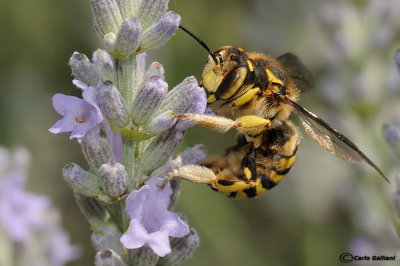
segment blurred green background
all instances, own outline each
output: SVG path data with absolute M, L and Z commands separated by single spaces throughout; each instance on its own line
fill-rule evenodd
M 317 85 L 314 90 L 302 96 L 301 104 L 316 113 L 342 131 L 379 165 L 392 182 L 386 184 L 373 169 L 365 164 L 350 165 L 324 151 L 304 134 L 295 165 L 282 183 L 261 198 L 249 200 L 235 200 L 218 195 L 206 186 L 184 182 L 177 210 L 187 214 L 191 226 L 197 229 L 202 243 L 188 265 L 340 265 L 339 255 L 345 251 L 358 255 L 399 255 L 399 241 L 390 220 L 396 215 L 392 203 L 398 161 L 381 136 L 381 125 L 388 120 L 400 123 L 400 79 L 393 60 L 395 50 L 400 47 L 400 5 L 398 0 L 343 1 L 333 0 L 262 0 L 178 1 L 172 0 L 169 7 L 181 15 L 183 25 L 192 30 L 213 49 L 226 45 L 235 45 L 274 56 L 290 51 L 298 55 L 315 75 Z M 62 179 L 61 169 L 68 161 L 86 165 L 77 143 L 68 139 L 69 134 L 51 135 L 47 129 L 60 118 L 51 106 L 51 96 L 56 93 L 79 95 L 71 83 L 72 77 L 67 63 L 74 50 L 89 55 L 102 44 L 94 33 L 88 0 L 53 1 L 49 0 L 3 1 L 0 11 L 0 29 L 2 34 L 0 76 L 0 143 L 10 148 L 21 145 L 27 147 L 32 154 L 29 188 L 32 192 L 48 194 L 62 213 L 63 224 L 71 235 L 72 243 L 81 245 L 84 250 L 82 257 L 69 265 L 93 265 L 94 251 L 91 247 L 89 226 L 77 209 L 70 190 Z M 156 60 L 164 65 L 167 80 L 171 88 L 190 74 L 199 79 L 208 54 L 192 39 L 179 30 L 165 46 L 149 55 L 147 63 Z M 204 128 L 194 127 L 189 130 L 182 148 L 198 143 L 205 143 L 209 154 L 221 153 L 227 145 L 233 143 L 233 134 L 220 135 Z M 391 265 L 396 263 L 375 264 Z

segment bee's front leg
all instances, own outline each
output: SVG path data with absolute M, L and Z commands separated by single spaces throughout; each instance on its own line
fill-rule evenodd
M 227 132 L 230 128 L 236 128 L 241 134 L 250 135 L 256 135 L 260 133 L 266 129 L 271 125 L 271 120 L 267 119 L 257 116 L 250 115 L 246 116 L 242 116 L 234 120 L 220 116 L 202 115 L 197 114 L 185 113 L 186 114 L 176 115 L 173 117 L 196 123 L 204 126 L 209 127 L 219 132 L 223 133 Z

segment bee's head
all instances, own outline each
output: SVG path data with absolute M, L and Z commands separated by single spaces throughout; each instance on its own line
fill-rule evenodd
M 243 49 L 230 46 L 224 46 L 209 55 L 208 61 L 204 69 L 202 77 L 202 85 L 207 93 L 209 104 L 217 100 L 231 100 L 242 85 L 246 78 L 248 69 L 247 62 L 247 54 Z
M 224 46 L 218 49 L 213 53 L 202 40 L 186 28 L 180 25 L 179 27 L 193 38 L 204 48 L 208 51 L 209 55 L 208 61 L 204 69 L 202 77 L 203 79 L 202 84 L 207 94 L 207 100 L 209 104 L 217 100 L 224 100 L 228 101 L 234 99 L 235 95 L 243 85 L 246 79 L 248 70 L 248 61 L 247 54 L 243 49 L 230 46 Z

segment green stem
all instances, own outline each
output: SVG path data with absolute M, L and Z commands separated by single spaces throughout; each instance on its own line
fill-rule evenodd
M 129 138 L 125 137 L 123 137 L 122 154 L 122 162 L 127 172 L 129 180 L 129 189 L 130 191 L 136 189 L 136 183 L 134 179 L 136 160 L 136 150 L 137 142 L 136 142 Z
M 128 57 L 127 59 L 121 60 L 116 60 L 117 78 L 117 87 L 125 101 L 129 111 L 132 109 L 132 104 L 139 86 L 143 80 L 144 62 L 144 55 L 140 53 L 140 55 Z
M 118 201 L 106 206 L 109 212 L 110 212 L 113 219 L 118 228 L 121 232 L 125 232 L 128 228 L 130 219 L 125 211 L 125 200 L 120 200 Z
M 137 144 L 135 152 L 135 156 L 137 164 L 139 164 L 142 157 L 148 145 L 149 141 L 150 140 L 142 140 L 144 141 L 137 142 Z M 139 187 L 145 180 L 143 180 L 143 176 L 144 176 L 149 173 L 144 173 L 141 168 L 142 167 L 138 167 L 138 171 L 136 173 L 135 171 L 134 184 L 135 188 L 138 189 Z

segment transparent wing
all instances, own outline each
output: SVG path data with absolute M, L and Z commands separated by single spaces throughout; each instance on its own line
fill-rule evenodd
M 293 107 L 297 112 L 299 116 L 306 133 L 325 149 L 348 162 L 353 163 L 357 163 L 363 160 L 371 166 L 388 182 L 389 181 L 380 169 L 349 139 L 313 113 L 309 111 L 290 99 L 286 98 L 284 101 Z
M 288 74 L 293 80 L 300 91 L 305 92 L 311 90 L 314 86 L 314 79 L 311 73 L 307 68 L 297 56 L 291 53 L 285 53 L 277 58 L 285 69 Z

